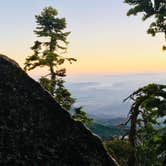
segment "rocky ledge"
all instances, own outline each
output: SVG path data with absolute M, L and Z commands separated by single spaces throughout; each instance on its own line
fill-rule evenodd
M 70 116 L 68 112 L 62 109 L 51 96 L 47 91 L 43 90 L 39 83 L 38 83 L 31 78 L 21 69 L 17 63 L 3 55 L 0 55 L 0 165 L 6 166 L 10 165 L 11 166 L 113 166 L 117 165 L 113 158 L 107 154 L 100 139 L 92 134 L 82 123 L 74 121 Z

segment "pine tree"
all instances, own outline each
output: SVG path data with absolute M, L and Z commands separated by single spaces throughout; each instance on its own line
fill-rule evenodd
M 134 6 L 128 11 L 127 15 L 129 16 L 132 15 L 136 15 L 138 13 L 143 13 L 143 18 L 141 19 L 145 20 L 153 16 L 153 20 L 149 27 L 147 31 L 147 33 L 153 35 L 151 36 L 155 36 L 158 33 L 164 33 L 165 39 L 166 41 L 166 0 L 125 0 L 125 3 L 130 4 L 128 5 Z M 166 50 L 166 45 L 164 45 L 163 48 L 163 50 Z
M 76 61 L 76 59 L 63 56 L 66 52 L 67 48 L 68 41 L 67 43 L 67 38 L 70 33 L 71 32 L 65 32 L 64 30 L 66 27 L 66 22 L 65 18 L 59 18 L 57 17 L 58 13 L 57 10 L 51 7 L 46 7 L 41 13 L 41 14 L 35 16 L 37 25 L 36 29 L 34 33 L 43 40 L 39 41 L 35 41 L 33 46 L 31 48 L 33 52 L 33 55 L 28 57 L 26 60 L 25 65 L 25 70 L 31 70 L 36 68 L 37 67 L 48 67 L 49 71 L 47 75 L 40 78 L 40 82 L 43 87 L 48 90 L 57 101 L 64 109 L 69 110 L 70 110 L 75 100 L 72 98 L 70 93 L 64 86 L 64 82 L 63 77 L 67 76 L 66 75 L 66 69 L 61 67 L 64 63 L 66 61 L 70 61 L 68 62 L 72 63 L 72 61 Z
M 40 83 L 55 99 L 64 109 L 68 111 L 72 109 L 74 109 L 75 110 L 74 119 L 81 121 L 84 123 L 88 123 L 90 120 L 86 115 L 85 111 L 80 110 L 83 115 L 80 119 L 80 115 L 77 110 L 80 108 L 73 108 L 73 103 L 74 105 L 75 100 L 70 93 L 66 87 L 65 89 L 64 82 L 65 84 L 64 78 L 66 75 L 66 69 L 61 66 L 67 61 L 71 63 L 77 60 L 75 58 L 67 57 L 65 56 L 67 51 L 67 47 L 68 43 L 67 38 L 69 36 L 70 32 L 65 32 L 66 24 L 66 19 L 64 18 L 60 18 L 59 19 L 57 10 L 50 6 L 43 9 L 43 10 L 40 14 L 35 16 L 36 20 L 37 26 L 34 32 L 41 40 L 39 42 L 38 40 L 34 42 L 34 44 L 31 48 L 33 52 L 33 54 L 32 55 L 27 57 L 25 63 L 25 70 L 29 71 L 34 69 L 38 67 L 47 67 L 49 71 L 50 72 L 46 75 L 41 77 L 40 79 Z
M 133 151 L 130 156 L 128 165 L 132 165 L 133 166 L 137 163 L 145 165 L 160 165 L 159 163 L 165 162 L 166 152 L 166 146 L 165 142 L 166 134 L 166 98 L 166 85 L 153 84 L 149 84 L 149 85 L 143 87 L 139 89 L 133 93 L 127 98 L 125 100 L 131 99 L 133 102 L 130 110 L 128 119 L 125 125 L 129 123 L 130 121 L 130 129 L 128 134 L 129 136 L 129 141 L 133 149 Z M 160 162 L 156 159 L 160 158 Z

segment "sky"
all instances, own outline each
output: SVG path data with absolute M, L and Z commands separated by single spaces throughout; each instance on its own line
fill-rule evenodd
M 129 6 L 123 3 L 123 0 L 47 0 L 30 0 L 26 1 L 20 0 L 6 0 L 0 2 L 0 20 L 1 24 L 0 29 L 0 53 L 5 54 L 14 59 L 22 66 L 27 56 L 32 54 L 30 48 L 36 38 L 33 32 L 35 28 L 35 20 L 34 15 L 39 14 L 43 8 L 50 5 L 56 8 L 59 13 L 59 17 L 65 17 L 67 21 L 67 27 L 66 31 L 71 31 L 71 34 L 68 39 L 70 43 L 68 47 L 68 55 L 77 58 L 77 62 L 71 65 L 67 64 L 65 66 L 69 74 L 87 74 L 100 73 L 98 74 L 107 73 L 134 73 L 155 72 L 166 71 L 166 58 L 165 53 L 161 49 L 164 42 L 164 37 L 158 34 L 155 38 L 145 33 L 151 20 L 144 22 L 141 19 L 141 15 L 128 17 L 126 16 Z M 39 69 L 31 73 L 34 77 L 40 74 L 43 70 Z

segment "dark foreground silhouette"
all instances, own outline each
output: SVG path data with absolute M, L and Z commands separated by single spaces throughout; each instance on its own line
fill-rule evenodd
M 0 165 L 25 166 L 112 166 L 116 165 L 115 161 L 106 152 L 99 138 L 95 136 L 79 122 L 75 122 L 70 116 L 68 112 L 62 109 L 55 101 L 48 92 L 44 91 L 40 85 L 32 79 L 12 60 L 3 55 L 0 55 Z

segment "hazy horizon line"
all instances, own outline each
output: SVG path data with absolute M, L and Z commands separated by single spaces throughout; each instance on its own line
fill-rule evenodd
M 96 73 L 97 72 L 93 73 L 73 73 L 67 74 L 66 78 L 67 77 L 80 76 L 88 76 L 95 75 L 93 76 L 97 75 L 95 76 L 100 75 L 106 76 L 109 75 L 118 75 L 116 76 L 121 75 L 146 75 L 161 74 L 166 74 L 166 71 L 146 71 L 144 72 L 110 72 Z M 32 75 L 32 73 L 28 73 L 28 76 L 29 74 L 32 78 L 37 79 L 41 77 L 42 75 L 41 73 L 41 75 L 37 73 L 38 74 L 33 73 Z

